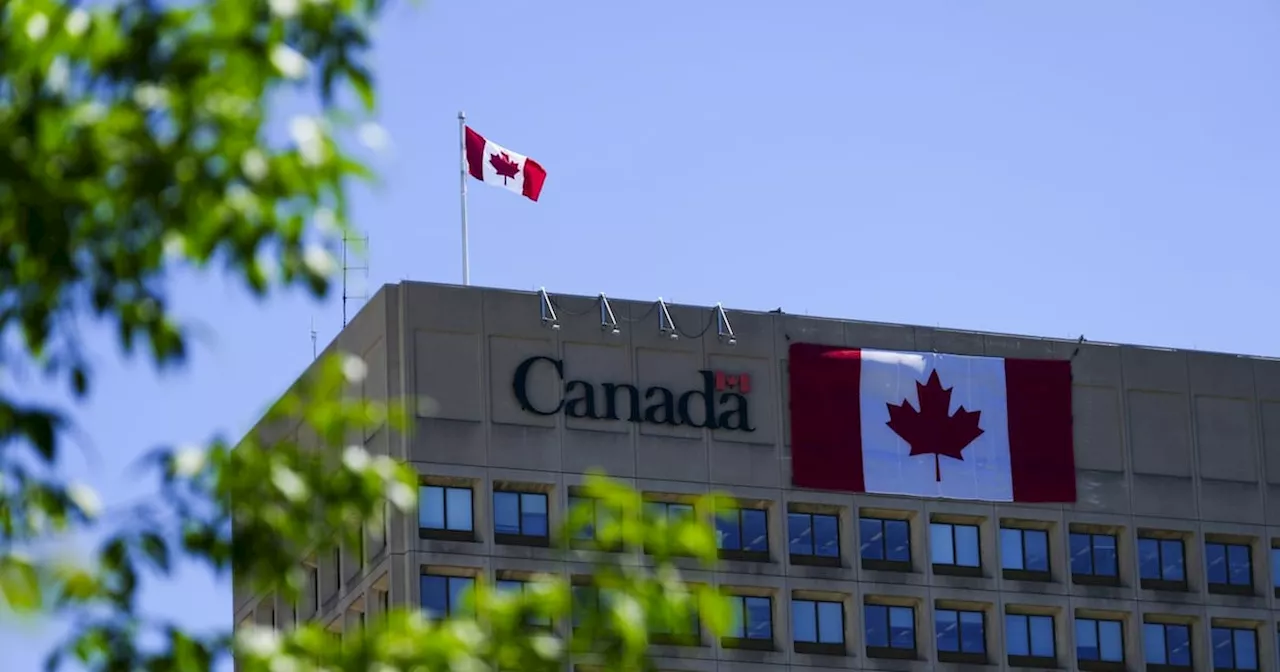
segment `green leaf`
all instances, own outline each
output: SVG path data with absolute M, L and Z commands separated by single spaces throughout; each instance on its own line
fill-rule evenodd
M 0 592 L 9 608 L 18 613 L 33 613 L 42 606 L 42 593 L 40 580 L 36 567 L 30 561 L 10 555 L 0 557 Z

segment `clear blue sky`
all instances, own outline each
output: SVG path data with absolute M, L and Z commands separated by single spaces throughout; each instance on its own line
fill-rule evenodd
M 1170 0 L 1018 2 L 745 2 L 519 3 L 490 1 L 395 4 L 378 31 L 376 61 L 383 112 L 394 150 L 380 164 L 383 184 L 357 196 L 356 220 L 371 236 L 371 285 L 407 279 L 452 282 L 460 279 L 456 112 L 462 107 L 481 134 L 541 162 L 550 174 L 540 203 L 474 182 L 471 186 L 473 284 L 685 302 L 841 317 L 1277 355 L 1274 256 L 1280 237 L 1280 6 L 1265 0 Z M 130 462 L 152 446 L 242 432 L 311 359 L 310 324 L 313 317 L 323 346 L 340 328 L 340 306 L 285 297 L 260 306 L 220 278 L 184 278 L 174 292 L 181 311 L 209 331 L 187 371 L 159 379 L 144 366 L 122 364 L 105 334 L 93 336 L 98 394 L 75 415 L 91 449 L 75 465 L 115 503 L 136 495 Z M 148 592 L 146 605 L 195 625 L 231 625 L 229 585 L 189 572 Z M 0 668 L 32 670 L 50 630 L 0 623 Z

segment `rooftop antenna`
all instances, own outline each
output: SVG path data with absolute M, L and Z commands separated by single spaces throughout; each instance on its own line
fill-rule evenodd
M 318 357 L 317 350 L 317 332 L 315 328 L 314 317 L 311 317 L 311 324 L 310 335 L 313 348 L 313 361 Z
M 540 306 L 540 320 L 543 325 L 553 330 L 559 330 L 560 326 L 557 313 L 549 296 L 544 288 L 539 288 Z
M 721 303 L 717 303 L 714 308 L 716 321 L 717 333 L 719 340 L 731 346 L 736 345 L 736 337 L 728 318 L 723 308 Z
M 672 340 L 678 340 L 679 336 L 678 330 L 671 316 L 667 305 L 662 297 L 658 297 L 657 302 L 659 313 L 659 332 L 665 334 Z
M 599 293 L 599 302 L 601 325 L 601 330 L 610 332 L 611 334 L 616 335 L 620 333 L 620 329 L 617 320 L 607 299 L 604 293 Z
M 369 267 L 367 262 L 368 246 L 369 239 L 367 235 L 363 236 L 354 236 L 344 233 L 342 241 L 342 308 L 343 314 L 342 325 L 344 329 L 348 322 L 348 301 L 364 301 L 368 299 L 367 292 Z M 359 275 L 363 280 L 358 291 L 352 289 L 350 282 L 350 277 L 353 273 Z M 362 265 L 352 265 L 353 259 L 364 254 Z M 350 247 L 354 244 L 359 246 L 354 255 L 351 251 Z

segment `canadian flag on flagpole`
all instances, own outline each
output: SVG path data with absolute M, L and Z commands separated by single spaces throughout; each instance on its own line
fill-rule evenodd
M 467 170 L 471 176 L 485 183 L 503 187 L 537 202 L 546 178 L 546 172 L 540 164 L 525 156 L 511 151 L 486 139 L 468 126 L 465 130 L 465 160 Z
M 991 501 L 1076 502 L 1076 484 L 1073 452 L 1070 362 L 1057 360 L 1031 360 L 910 352 L 895 352 L 793 343 L 789 353 L 792 472 L 793 485 L 800 487 L 898 495 Z

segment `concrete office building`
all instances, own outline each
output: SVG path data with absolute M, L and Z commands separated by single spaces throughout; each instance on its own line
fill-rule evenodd
M 382 287 L 330 347 L 364 356 L 371 370 L 363 388 L 369 398 L 415 400 L 416 431 L 408 437 L 377 430 L 365 438 L 371 451 L 407 460 L 422 474 L 422 511 L 371 531 L 363 548 L 301 561 L 315 577 L 315 592 L 294 608 L 268 595 L 235 594 L 235 620 L 288 627 L 293 620 L 318 620 L 341 632 L 392 604 L 448 610 L 451 596 L 476 577 L 515 582 L 544 571 L 570 577 L 589 573 L 589 565 L 545 546 L 546 529 L 558 525 L 585 472 L 597 466 L 632 484 L 657 506 L 675 511 L 693 494 L 719 489 L 736 497 L 743 508 L 724 536 L 724 559 L 715 571 L 690 571 L 687 579 L 718 585 L 734 598 L 744 620 L 730 639 L 655 646 L 662 670 L 766 670 L 783 669 L 942 670 L 981 669 L 1151 670 L 1280 669 L 1276 651 L 1280 544 L 1280 361 L 1251 357 L 729 310 L 734 343 L 718 331 L 716 309 L 669 305 L 669 320 L 655 301 L 609 301 L 619 331 L 603 327 L 598 297 L 551 296 L 557 319 L 545 320 L 539 293 L 407 282 Z M 794 342 L 896 350 L 1070 361 L 1076 495 L 1072 504 L 967 501 L 798 489 L 792 486 L 787 353 Z M 623 384 L 671 390 L 676 418 L 650 417 L 616 394 Z M 708 427 L 703 397 L 680 395 L 709 388 L 716 429 Z M 524 408 L 513 384 L 524 363 Z

